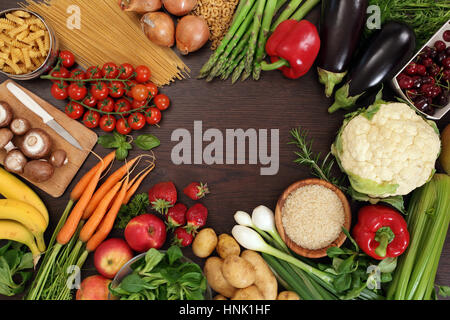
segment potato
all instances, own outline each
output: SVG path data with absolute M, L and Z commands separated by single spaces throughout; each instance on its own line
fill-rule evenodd
M 223 260 L 218 257 L 211 257 L 206 260 L 203 270 L 208 283 L 213 290 L 222 295 L 229 298 L 233 296 L 236 290 L 236 289 L 227 282 L 224 277 L 222 273 L 222 268 Z
M 277 300 L 300 300 L 300 297 L 295 292 L 291 291 L 284 291 L 279 293 Z
M 227 298 L 220 294 L 216 295 L 213 299 L 214 300 L 228 300 Z
M 227 234 L 221 234 L 218 239 L 216 250 L 219 256 L 223 259 L 230 255 L 235 255 L 239 256 L 240 254 L 240 247 L 236 240 L 231 236 Z
M 246 250 L 241 254 L 241 258 L 251 263 L 255 270 L 256 278 L 254 284 L 264 296 L 265 300 L 277 300 L 278 286 L 277 279 L 265 261 L 260 254 L 254 251 L 250 250 Z
M 230 285 L 236 288 L 245 288 L 251 285 L 255 282 L 256 277 L 256 273 L 255 269 L 252 264 L 240 257 L 235 255 L 230 255 L 223 261 L 222 268 L 222 272 L 224 277 Z
M 253 285 L 245 288 L 238 289 L 232 298 L 232 300 L 264 300 L 264 296 L 262 294 L 258 289 L 256 286 Z
M 192 244 L 192 248 L 193 252 L 196 256 L 201 258 L 205 258 L 211 255 L 215 248 L 218 242 L 217 236 L 215 232 L 212 228 L 204 228 L 197 234 Z

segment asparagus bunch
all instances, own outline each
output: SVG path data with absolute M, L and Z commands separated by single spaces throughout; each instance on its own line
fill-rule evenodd
M 206 78 L 206 82 L 218 77 L 224 80 L 231 77 L 233 83 L 240 79 L 244 80 L 251 76 L 255 80 L 260 79 L 261 63 L 265 57 L 265 46 L 268 38 L 278 25 L 285 20 L 290 19 L 300 20 L 313 8 L 321 1 L 319 0 L 305 0 L 301 6 L 302 0 L 291 0 L 286 4 L 287 0 L 240 0 L 229 29 L 219 46 L 210 57 L 200 70 L 198 78 Z M 281 12 L 275 22 L 273 22 L 274 17 L 280 9 Z

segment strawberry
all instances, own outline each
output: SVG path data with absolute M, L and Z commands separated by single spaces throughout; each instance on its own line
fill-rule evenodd
M 177 200 L 177 191 L 175 185 L 171 182 L 162 182 L 153 186 L 149 191 L 149 200 L 151 204 L 153 209 L 162 214 L 167 214 L 167 210 L 175 204 Z
M 172 207 L 168 209 L 167 216 L 167 224 L 169 229 L 174 229 L 177 227 L 184 225 L 186 222 L 186 214 L 187 208 L 184 204 L 180 203 L 177 203 Z
M 188 246 L 192 243 L 194 236 L 186 230 L 187 229 L 183 227 L 179 227 L 175 229 L 174 233 L 174 237 L 172 243 L 172 244 L 184 247 Z
M 186 214 L 187 224 L 186 228 L 188 232 L 195 234 L 199 228 L 203 227 L 206 223 L 208 212 L 207 208 L 203 205 L 199 203 L 198 203 L 189 208 L 189 209 Z
M 209 190 L 206 183 L 204 184 L 200 182 L 193 182 L 188 185 L 188 186 L 184 188 L 183 192 L 190 198 L 193 200 L 197 200 L 204 197 L 205 195 L 209 193 Z

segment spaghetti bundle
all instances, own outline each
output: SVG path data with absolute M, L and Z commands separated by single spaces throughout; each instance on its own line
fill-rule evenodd
M 61 48 L 72 51 L 77 57 L 81 65 L 85 67 L 92 65 L 102 65 L 106 62 L 114 62 L 119 64 L 127 61 L 135 66 L 145 64 L 152 70 L 152 81 L 159 86 L 167 84 L 176 79 L 183 79 L 190 70 L 170 48 L 161 47 L 148 40 L 142 31 L 139 22 L 139 18 L 135 13 L 123 12 L 118 5 L 116 0 L 47 0 L 41 1 L 27 0 L 22 6 L 41 15 L 53 28 L 60 42 Z M 68 22 L 77 12 L 71 11 L 71 8 L 79 9 L 79 27 L 69 27 Z

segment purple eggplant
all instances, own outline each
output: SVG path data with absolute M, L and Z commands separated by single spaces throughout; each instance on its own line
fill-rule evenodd
M 367 90 L 392 79 L 395 75 L 413 55 L 415 47 L 415 36 L 413 30 L 408 26 L 402 23 L 392 21 L 384 24 L 380 30 L 379 30 L 368 39 L 368 46 L 360 52 L 360 54 L 352 65 L 344 85 L 339 88 L 335 93 L 335 100 L 333 105 L 328 110 L 330 114 L 342 108 L 349 109 L 353 107 L 360 96 L 362 96 Z
M 358 45 L 364 26 L 368 0 L 323 0 L 321 8 L 320 29 L 321 48 L 317 60 L 318 68 L 319 82 L 325 85 L 325 93 L 327 97 L 331 97 L 335 85 L 341 82 L 345 76 L 352 57 Z

